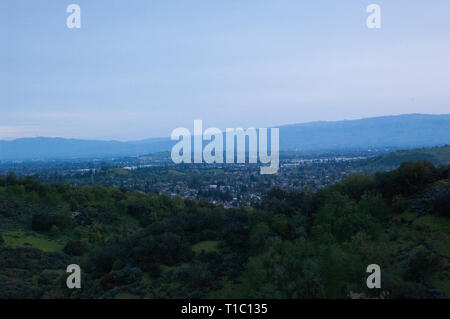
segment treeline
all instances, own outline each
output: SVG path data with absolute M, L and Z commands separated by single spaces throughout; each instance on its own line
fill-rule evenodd
M 370 175 L 349 175 L 340 183 L 315 191 L 290 192 L 275 188 L 267 193 L 259 206 L 228 210 L 205 202 L 183 200 L 177 197 L 161 196 L 102 186 L 73 187 L 65 184 L 42 184 L 31 178 L 18 178 L 11 174 L 0 179 L 0 298 L 126 298 L 363 298 L 450 298 L 450 181 L 450 167 L 434 167 L 428 162 L 404 163 L 397 170 Z M 82 290 L 69 290 L 65 285 L 65 267 L 71 263 L 79 264 L 83 272 Z M 368 264 L 379 264 L 382 270 L 382 289 L 368 289 L 366 284 Z

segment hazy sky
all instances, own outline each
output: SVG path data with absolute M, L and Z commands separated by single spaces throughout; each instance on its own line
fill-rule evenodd
M 192 129 L 194 119 L 202 119 L 205 127 L 261 127 L 319 120 L 336 120 L 405 113 L 450 113 L 450 0 L 373 1 L 349 0 L 183 0 L 70 0 L 0 0 L 0 140 L 26 136 L 50 136 L 128 140 L 152 137 L 168 137 L 174 128 L 182 126 Z M 382 11 L 382 28 L 378 30 L 366 28 L 366 7 L 372 3 L 380 4 Z M 68 29 L 66 25 L 66 8 L 71 2 L 81 6 L 81 29 Z

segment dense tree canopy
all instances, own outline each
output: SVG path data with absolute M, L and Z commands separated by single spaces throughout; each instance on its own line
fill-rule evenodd
M 377 297 L 409 298 L 422 297 L 450 297 L 449 231 L 450 223 L 450 187 L 448 167 L 436 168 L 429 162 L 404 163 L 398 170 L 370 175 L 349 175 L 340 183 L 315 191 L 291 192 L 276 188 L 267 193 L 259 206 L 227 209 L 203 202 L 100 186 L 73 187 L 66 184 L 41 184 L 30 178 L 18 178 L 12 174 L 0 178 L 0 260 L 0 298 L 79 297 L 93 298 L 136 297 L 160 298 L 177 297 L 346 298 Z M 83 289 L 74 291 L 65 288 L 65 268 L 71 263 L 78 263 L 83 271 Z M 369 290 L 365 284 L 367 266 L 374 263 L 381 266 L 383 277 L 382 289 Z

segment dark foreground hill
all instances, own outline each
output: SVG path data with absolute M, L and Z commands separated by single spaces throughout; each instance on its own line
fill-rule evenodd
M 0 177 L 0 298 L 290 298 L 450 298 L 450 167 L 435 168 L 430 162 L 405 163 L 394 171 L 369 175 L 350 175 L 338 184 L 317 191 L 288 192 L 278 189 L 270 190 L 259 206 L 228 210 L 198 201 L 186 201 L 176 197 L 160 196 L 101 186 L 72 187 L 66 184 L 41 184 L 30 178 Z M 66 286 L 66 266 L 76 263 L 82 268 L 82 289 L 69 290 Z M 369 290 L 366 285 L 366 267 L 377 263 L 381 268 L 381 288 Z
M 380 117 L 355 120 L 328 122 L 317 122 L 280 126 L 280 150 L 300 150 L 307 151 L 322 150 L 359 149 L 391 147 L 396 148 L 406 148 L 425 147 L 450 144 L 450 115 L 431 115 L 413 114 L 407 115 Z M 37 159 L 99 158 L 125 156 L 133 156 L 165 151 L 170 151 L 174 143 L 168 138 L 156 138 L 139 141 L 129 142 L 69 139 L 57 138 L 42 138 L 27 138 L 10 141 L 0 141 L 0 160 Z

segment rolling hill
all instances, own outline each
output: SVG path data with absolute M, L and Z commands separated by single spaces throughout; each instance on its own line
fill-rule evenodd
M 440 147 L 424 148 L 408 150 L 404 150 L 393 152 L 368 159 L 367 162 L 367 167 L 372 169 L 372 171 L 383 170 L 390 170 L 399 167 L 402 163 L 406 162 L 410 162 L 427 161 L 432 163 L 436 166 L 441 166 L 450 165 L 450 145 Z

